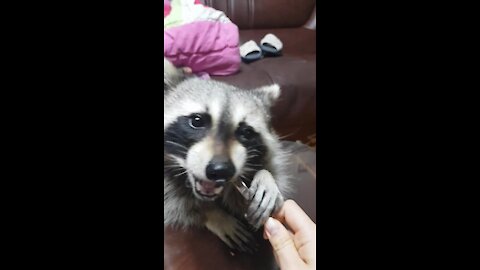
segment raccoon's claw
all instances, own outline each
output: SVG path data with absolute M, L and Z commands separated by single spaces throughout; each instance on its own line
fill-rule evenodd
M 251 232 L 239 221 L 235 219 L 235 223 L 232 229 L 224 232 L 223 238 L 221 235 L 220 238 L 232 249 L 237 250 L 249 253 L 252 253 L 256 251 L 256 242 Z
M 249 253 L 253 253 L 257 250 L 256 246 L 256 241 L 253 235 L 244 224 L 232 216 L 226 215 L 222 216 L 218 216 L 213 220 L 209 220 L 206 225 L 208 229 L 218 236 L 230 249 Z
M 248 207 L 246 218 L 249 223 L 257 230 L 263 225 L 271 214 L 283 205 L 283 198 L 271 173 L 266 170 L 260 170 L 255 176 L 249 189 L 251 195 L 249 209 Z

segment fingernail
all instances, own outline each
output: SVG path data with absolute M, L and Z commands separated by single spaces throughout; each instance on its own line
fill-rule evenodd
M 269 217 L 266 223 L 265 224 L 266 233 L 268 238 L 270 238 L 270 236 L 275 236 L 278 232 L 279 231 L 279 227 L 277 223 L 275 222 L 273 218 Z

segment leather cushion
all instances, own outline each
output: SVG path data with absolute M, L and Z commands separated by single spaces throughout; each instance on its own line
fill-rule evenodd
M 205 4 L 223 12 L 236 24 L 242 29 L 280 28 L 299 27 L 304 25 L 310 18 L 316 4 L 316 0 L 298 0 L 294 1 L 288 0 L 276 0 L 274 1 L 268 0 L 204 0 Z

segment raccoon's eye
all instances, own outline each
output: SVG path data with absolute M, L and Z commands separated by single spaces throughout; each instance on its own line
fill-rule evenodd
M 189 123 L 190 127 L 195 128 L 193 129 L 198 129 L 205 128 L 207 124 L 206 121 L 202 115 L 198 114 L 192 114 L 189 119 Z

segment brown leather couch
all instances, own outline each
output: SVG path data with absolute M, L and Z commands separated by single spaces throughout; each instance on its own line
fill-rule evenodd
M 300 140 L 306 143 L 316 130 L 316 2 L 312 0 L 299 0 L 293 1 L 274 0 L 203 0 L 204 4 L 223 11 L 240 29 L 240 44 L 253 40 L 259 44 L 261 39 L 268 33 L 273 33 L 284 43 L 283 56 L 277 57 L 267 57 L 249 64 L 242 63 L 241 70 L 238 74 L 224 77 L 214 77 L 214 79 L 227 82 L 237 86 L 249 89 L 273 83 L 277 83 L 281 86 L 282 94 L 277 104 L 273 109 L 273 125 L 279 135 L 288 140 Z
M 306 143 L 309 136 L 315 134 L 316 126 L 316 57 L 315 0 L 298 0 L 294 1 L 274 0 L 204 0 L 204 4 L 225 12 L 230 19 L 240 27 L 240 44 L 253 39 L 258 43 L 268 33 L 274 33 L 284 44 L 283 55 L 275 58 L 265 58 L 249 64 L 242 64 L 240 73 L 230 76 L 213 78 L 244 88 L 251 89 L 273 83 L 278 83 L 283 90 L 279 101 L 273 109 L 273 124 L 278 133 L 287 140 L 301 140 Z M 273 260 L 271 248 L 267 241 L 261 241 L 259 250 L 255 255 L 241 254 L 232 255 L 220 240 L 205 229 L 194 229 L 185 231 L 164 227 L 164 269 L 179 270 L 227 269 L 232 270 L 261 270 L 276 269 Z M 315 152 L 307 148 L 292 145 L 292 171 L 297 182 L 295 192 L 290 198 L 294 199 L 316 223 L 315 187 L 316 183 Z M 262 239 L 260 231 L 259 239 Z

